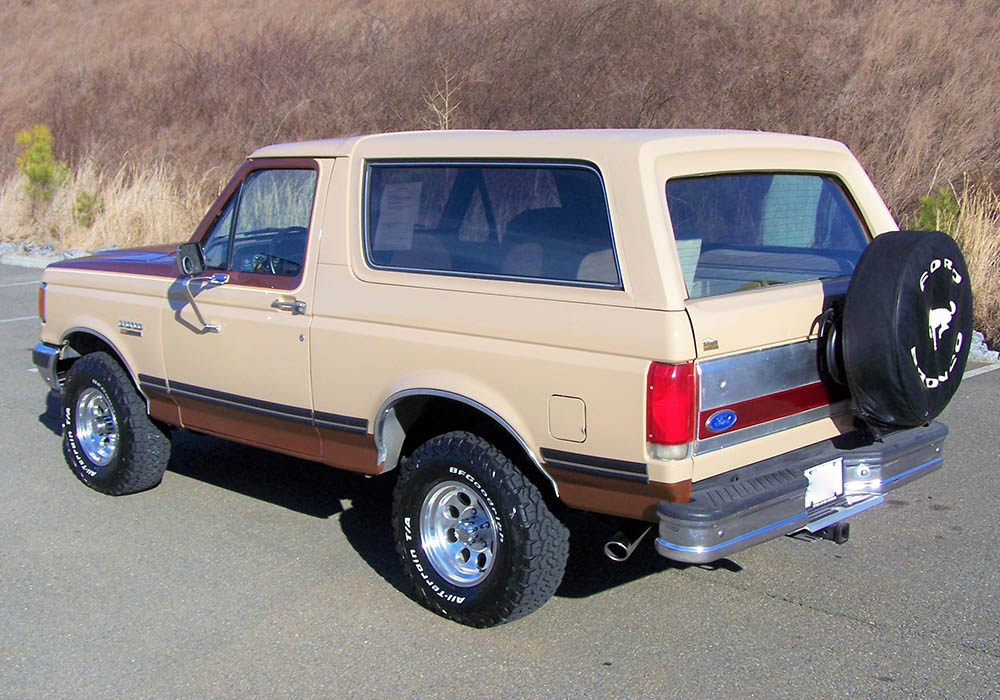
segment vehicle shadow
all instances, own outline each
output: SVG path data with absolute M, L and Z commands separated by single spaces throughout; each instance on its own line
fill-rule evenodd
M 171 455 L 168 471 L 312 517 L 328 519 L 336 516 L 346 539 L 359 555 L 381 578 L 412 600 L 418 600 L 399 563 L 391 530 L 391 505 L 394 474 L 372 478 L 221 439 L 180 430 L 173 433 Z M 668 570 L 686 568 L 690 565 L 670 561 L 658 555 L 652 545 L 655 529 L 646 535 L 631 557 L 624 562 L 613 562 L 603 554 L 603 545 L 615 531 L 614 526 L 588 513 L 573 512 L 564 517 L 572 539 L 564 580 L 555 594 L 560 597 L 583 598 Z M 38 416 L 39 422 L 58 436 L 62 435 L 60 397 L 51 391 L 46 398 L 46 411 Z M 701 566 L 738 572 L 740 567 L 728 559 Z M 343 500 L 351 502 L 346 509 Z
M 611 561 L 604 553 L 604 545 L 616 531 L 617 527 L 589 513 L 571 513 L 566 519 L 571 534 L 570 553 L 563 581 L 556 593 L 560 597 L 583 598 L 669 570 L 683 570 L 692 566 L 737 572 L 742 569 L 732 561 L 724 559 L 706 565 L 693 565 L 668 560 L 657 553 L 653 544 L 656 534 L 656 526 L 644 537 L 630 557 L 624 562 Z
M 53 391 L 49 391 L 46 395 L 46 406 L 45 411 L 38 416 L 38 421 L 58 437 L 62 437 L 61 408 L 61 397 Z
M 169 471 L 313 517 L 329 519 L 336 517 L 349 544 L 378 575 L 409 599 L 417 599 L 400 565 L 394 544 L 391 526 L 391 502 L 394 474 L 371 478 L 213 437 L 177 430 L 173 436 Z M 603 553 L 603 545 L 614 532 L 614 526 L 588 513 L 574 512 L 565 517 L 572 538 L 564 581 L 555 594 L 560 597 L 583 598 L 671 569 L 682 569 L 688 566 L 667 560 L 657 554 L 653 546 L 655 527 L 626 562 L 612 562 Z M 739 567 L 727 559 L 707 566 L 737 571 Z M 58 404 L 54 415 L 58 418 Z
M 374 571 L 397 590 L 411 599 L 416 599 L 398 561 L 390 527 L 392 475 L 370 478 L 317 463 L 278 454 L 218 438 L 181 431 L 174 431 L 169 471 L 316 518 L 336 518 L 348 542 Z
M 341 474 L 326 475 L 321 470 L 331 472 L 329 468 L 210 436 L 196 435 L 187 431 L 175 431 L 172 436 L 171 457 L 167 470 L 219 487 L 313 517 L 328 518 L 342 512 L 341 500 L 349 489 L 348 483 L 327 483 L 329 479 L 345 476 Z

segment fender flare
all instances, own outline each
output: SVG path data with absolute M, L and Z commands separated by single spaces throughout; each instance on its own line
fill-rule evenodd
M 418 397 L 431 397 L 448 399 L 462 403 L 476 410 L 493 421 L 514 439 L 538 471 L 542 474 L 552 487 L 554 494 L 558 497 L 559 493 L 558 484 L 545 469 L 538 457 L 523 438 L 503 417 L 481 403 L 459 393 L 429 388 L 412 388 L 396 392 L 384 400 L 375 418 L 373 426 L 374 439 L 377 447 L 379 464 L 390 465 L 387 470 L 396 468 L 405 437 L 405 431 L 395 415 L 395 406 L 407 398 Z
M 63 349 L 60 354 L 69 346 L 69 337 L 76 334 L 82 334 L 92 336 L 108 347 L 113 353 L 115 358 L 123 368 L 128 375 L 134 386 L 139 393 L 146 405 L 147 415 L 149 411 L 149 398 L 142 389 L 137 377 L 130 365 L 126 360 L 124 355 L 117 346 L 113 343 L 103 334 L 91 328 L 76 326 L 64 331 L 60 336 L 59 345 Z

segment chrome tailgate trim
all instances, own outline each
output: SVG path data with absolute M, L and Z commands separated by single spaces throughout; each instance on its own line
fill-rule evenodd
M 849 401 L 842 400 L 846 390 L 842 392 L 821 372 L 818 341 L 814 339 L 697 362 L 699 377 L 699 419 L 694 454 L 700 455 L 826 418 L 848 413 Z M 761 422 L 742 423 L 742 418 L 733 407 L 741 403 L 774 396 L 797 389 L 808 389 L 820 387 L 834 397 L 834 401 Z M 714 432 L 707 422 L 716 409 L 730 412 L 732 421 L 726 428 Z

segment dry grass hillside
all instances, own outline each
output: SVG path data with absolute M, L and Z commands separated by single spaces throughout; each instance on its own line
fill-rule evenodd
M 552 0 L 432 1 L 407 9 L 387 0 L 326 3 L 301 0 L 176 0 L 168 5 L 152 0 L 19 0 L 0 7 L 0 240 L 49 240 L 62 247 L 183 238 L 219 185 L 250 149 L 268 142 L 414 128 L 676 127 L 721 127 L 798 132 L 840 139 L 856 153 L 899 218 L 908 221 L 920 210 L 920 198 L 942 186 L 955 187 L 955 201 L 979 217 L 955 223 L 978 240 L 974 249 L 997 250 L 997 192 L 1000 186 L 1000 3 L 995 0 L 942 1 L 936 0 L 639 0 L 627 3 Z M 15 133 L 37 122 L 51 127 L 55 157 L 68 163 L 70 175 L 45 210 L 26 217 L 23 189 L 17 178 Z M 79 191 L 102 194 L 101 210 L 86 227 L 71 212 Z M 976 310 L 979 319 L 1000 328 L 996 303 Z M 982 278 L 999 279 L 996 259 L 976 262 Z

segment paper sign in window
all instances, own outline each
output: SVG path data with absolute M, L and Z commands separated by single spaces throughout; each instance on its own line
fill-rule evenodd
M 373 247 L 374 251 L 387 251 L 410 250 L 413 245 L 413 234 L 419 211 L 422 181 L 403 183 L 391 183 L 384 186 L 380 197 L 379 216 L 374 236 Z

